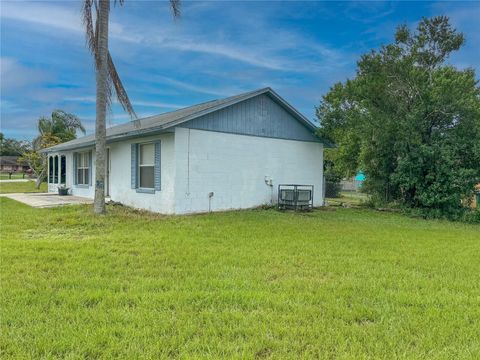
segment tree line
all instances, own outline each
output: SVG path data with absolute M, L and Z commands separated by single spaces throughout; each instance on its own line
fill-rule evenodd
M 355 78 L 335 84 L 323 98 L 316 110 L 316 115 L 321 124 L 318 135 L 337 144 L 337 148 L 327 151 L 328 175 L 333 178 L 349 177 L 360 169 L 367 176 L 362 189 L 370 195 L 375 206 L 396 206 L 429 217 L 447 217 L 451 219 L 462 219 L 468 211 L 465 205 L 473 197 L 475 184 L 480 183 L 480 90 L 474 68 L 461 70 L 446 62 L 450 55 L 461 48 L 465 41 L 464 36 L 452 27 L 447 16 L 421 19 L 415 31 L 411 31 L 407 26 L 401 26 L 396 30 L 394 42 L 363 55 L 358 62 Z M 480 221 L 478 211 L 474 216 Z
M 21 141 L 11 138 L 6 138 L 3 133 L 0 133 L 0 155 L 5 156 L 10 155 L 19 157 L 19 162 L 29 166 L 36 178 L 36 188 L 40 187 L 41 182 L 45 181 L 47 172 L 47 156 L 40 151 L 46 148 L 75 139 L 78 131 L 85 134 L 85 129 L 80 120 L 76 115 L 60 110 L 54 110 L 50 117 L 40 117 L 37 122 L 38 135 L 31 141 Z

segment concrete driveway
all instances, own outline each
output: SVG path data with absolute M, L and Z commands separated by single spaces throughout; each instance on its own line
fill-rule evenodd
M 80 204 L 89 204 L 94 203 L 92 199 L 85 198 L 71 195 L 61 196 L 56 194 L 48 193 L 12 193 L 10 194 L 0 194 L 0 196 L 7 197 L 33 207 L 38 208 L 54 207 L 58 206 Z

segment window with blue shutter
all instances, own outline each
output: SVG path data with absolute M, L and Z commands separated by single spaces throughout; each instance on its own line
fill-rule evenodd
M 138 149 L 138 188 L 142 189 L 146 189 L 153 190 L 155 187 L 154 179 L 155 159 L 155 147 L 154 143 L 146 143 L 142 144 L 139 144 Z
M 131 188 L 135 188 L 137 192 L 152 193 L 161 190 L 161 147 L 160 140 L 156 142 L 152 142 L 136 144 L 131 144 Z
M 92 181 L 92 155 L 91 151 L 89 152 L 74 153 L 74 184 L 85 187 L 91 185 Z

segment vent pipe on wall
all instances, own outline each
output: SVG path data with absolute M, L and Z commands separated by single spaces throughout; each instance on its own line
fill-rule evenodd
M 211 212 L 211 200 L 214 195 L 214 192 L 209 192 L 208 196 L 209 200 L 209 210 L 207 211 Z

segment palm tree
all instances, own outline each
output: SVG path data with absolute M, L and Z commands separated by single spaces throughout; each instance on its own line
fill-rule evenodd
M 127 113 L 135 120 L 136 116 L 126 91 L 117 72 L 108 48 L 108 28 L 109 24 L 110 0 L 84 0 L 82 15 L 86 33 L 86 39 L 88 47 L 93 56 L 96 70 L 96 121 L 95 132 L 96 158 L 94 211 L 97 215 L 105 213 L 105 192 L 104 188 L 105 178 L 106 136 L 106 112 L 111 103 L 111 97 L 114 89 L 119 102 Z M 171 9 L 175 18 L 180 17 L 180 0 L 170 0 Z M 124 0 L 117 0 L 120 5 L 124 5 Z M 94 24 L 94 12 L 95 14 L 95 27 Z
M 62 110 L 54 110 L 49 118 L 43 116 L 38 119 L 37 127 L 39 134 L 33 141 L 32 144 L 34 148 L 39 149 L 46 148 L 42 144 L 46 142 L 46 139 L 51 139 L 47 142 L 63 143 L 72 140 L 76 138 L 76 132 L 79 131 L 84 134 L 86 133 L 85 129 L 80 120 L 76 115 L 68 113 Z
M 39 135 L 34 138 L 29 148 L 25 150 L 19 160 L 28 165 L 32 169 L 36 176 L 36 188 L 38 189 L 46 177 L 47 167 L 47 157 L 39 151 L 42 149 L 75 139 L 77 130 L 85 134 L 85 130 L 79 118 L 73 114 L 68 113 L 62 110 L 54 110 L 50 118 L 41 116 L 38 120 L 37 126 Z

